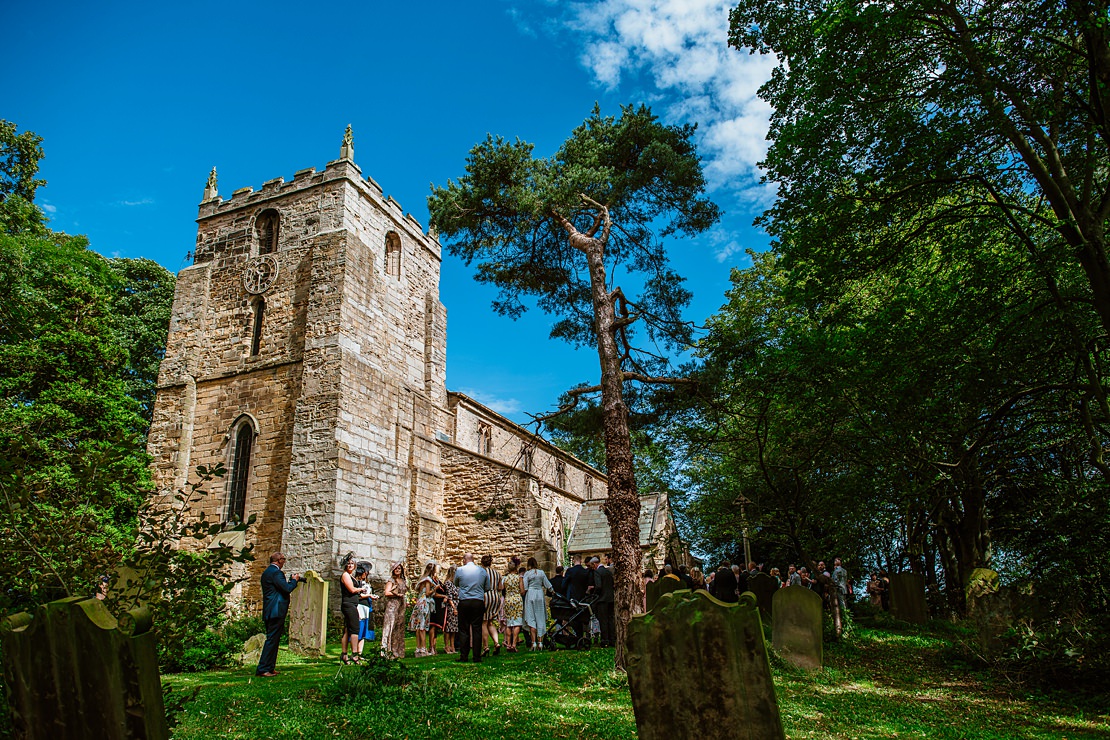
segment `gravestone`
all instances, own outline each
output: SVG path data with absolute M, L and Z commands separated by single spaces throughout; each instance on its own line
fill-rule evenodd
M 661 596 L 650 613 L 632 617 L 627 636 L 627 672 L 640 740 L 785 740 L 756 601 L 751 593 L 742 594 L 739 603 L 725 604 L 704 591 L 681 590 Z
M 896 618 L 910 623 L 923 624 L 927 618 L 924 577 L 919 574 L 907 572 L 889 576 L 890 588 L 891 614 Z
M 662 577 L 653 582 L 647 584 L 646 608 L 650 613 L 660 597 L 667 593 L 671 593 L 677 590 L 686 589 L 686 585 L 681 580 L 667 577 Z
M 290 596 L 289 620 L 289 648 L 292 652 L 302 655 L 321 657 L 325 654 L 328 611 L 329 584 L 314 571 L 310 570 L 303 574 L 303 579 Z
M 769 620 L 772 614 L 773 598 L 776 592 L 780 590 L 779 581 L 768 574 L 760 572 L 748 578 L 747 589 L 755 595 L 757 603 L 764 621 Z
M 242 646 L 242 652 L 236 656 L 238 662 L 243 665 L 254 665 L 258 663 L 261 657 L 261 653 L 264 646 L 266 637 L 265 633 L 259 633 L 247 639 Z
M 4 680 L 11 714 L 13 736 L 27 740 L 83 740 L 88 737 L 106 740 L 162 740 L 169 737 L 158 668 L 156 646 L 149 609 L 137 609 L 116 620 L 99 599 L 68 598 L 42 605 L 33 614 L 19 613 L 0 620 L 0 647 L 3 653 Z
M 813 670 L 820 669 L 823 664 L 823 605 L 821 597 L 811 590 L 799 585 L 779 589 L 773 597 L 774 603 L 772 626 L 772 640 L 775 650 L 785 659 L 801 668 Z
M 999 654 L 1006 646 L 1003 637 L 1018 623 L 1036 621 L 1040 606 L 1034 595 L 1023 593 L 1014 587 L 1002 585 L 998 574 L 991 569 L 978 568 L 973 570 L 965 586 L 968 618 L 977 631 L 978 647 L 983 655 L 989 657 Z

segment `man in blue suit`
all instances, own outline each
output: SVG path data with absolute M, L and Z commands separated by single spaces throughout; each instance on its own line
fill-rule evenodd
M 284 629 L 291 593 L 302 580 L 300 574 L 293 574 L 292 579 L 287 580 L 282 570 L 286 558 L 280 551 L 270 555 L 270 564 L 261 577 L 261 585 L 263 597 L 263 618 L 266 628 L 266 639 L 255 674 L 261 677 L 272 677 L 277 675 L 276 662 L 280 640 Z

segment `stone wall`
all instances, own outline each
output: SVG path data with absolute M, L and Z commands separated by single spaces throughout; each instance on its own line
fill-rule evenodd
M 465 395 L 451 392 L 447 403 L 452 413 L 450 434 L 452 443 L 460 448 L 474 452 L 497 461 L 509 467 L 527 472 L 546 487 L 557 490 L 574 499 L 588 499 L 605 498 L 607 494 L 606 477 L 600 472 Z M 527 470 L 525 457 L 521 452 L 526 446 L 532 448 L 531 470 Z M 484 448 L 480 435 L 482 429 L 489 429 L 488 448 Z M 560 481 L 560 466 L 564 476 Z
M 490 458 L 486 458 L 446 443 L 441 445 L 443 470 L 446 476 L 445 511 L 448 523 L 444 553 L 447 563 L 460 563 L 463 553 L 471 552 L 478 556 L 492 554 L 498 568 L 503 568 L 508 557 L 518 554 L 524 562 L 533 555 L 549 571 L 560 562 L 562 544 L 553 524 L 560 522 L 567 528 L 572 527 L 581 507 L 581 501 L 544 486 L 533 477 Z M 501 509 L 503 516 L 489 516 L 494 509 Z

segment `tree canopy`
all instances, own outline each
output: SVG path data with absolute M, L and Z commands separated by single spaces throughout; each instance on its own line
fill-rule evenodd
M 89 249 L 87 239 L 46 231 L 32 197 L 42 182 L 35 179 L 42 139 L 31 132 L 15 135 L 15 125 L 0 122 L 3 153 L 0 157 L 0 208 L 9 219 L 0 238 L 0 450 L 0 552 L 0 576 L 6 585 L 0 597 L 0 609 L 29 606 L 62 595 L 91 593 L 99 576 L 115 566 L 136 543 L 138 511 L 150 484 L 145 446 L 158 365 L 165 345 L 175 276 L 150 260 L 107 259 Z M 40 218 L 18 221 L 29 213 Z

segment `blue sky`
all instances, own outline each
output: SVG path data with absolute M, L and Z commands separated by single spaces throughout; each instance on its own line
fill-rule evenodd
M 107 256 L 148 257 L 177 272 L 195 240 L 197 207 L 208 172 L 217 166 L 221 194 L 335 160 L 346 124 L 353 125 L 357 164 L 426 226 L 428 187 L 462 175 L 466 153 L 488 133 L 532 141 L 543 156 L 552 153 L 598 101 L 605 113 L 617 114 L 621 103 L 647 103 L 668 123 L 695 123 L 713 198 L 727 214 L 719 227 L 695 240 L 673 240 L 668 249 L 695 296 L 687 317 L 700 323 L 722 305 L 731 267 L 747 265 L 744 249 L 766 249 L 767 237 L 750 225 L 771 197 L 754 167 L 764 152 L 768 110 L 754 95 L 774 61 L 726 48 L 728 3 L 708 1 L 607 0 L 585 3 L 524 2 L 422 3 L 75 3 L 43 1 L 8 5 L 0 14 L 6 29 L 0 56 L 4 92 L 0 116 L 45 137 L 41 175 L 50 183 L 37 194 L 55 229 L 88 235 L 93 248 Z M 453 257 L 444 258 L 440 296 L 448 311 L 448 386 L 484 401 L 519 422 L 552 407 L 565 388 L 598 379 L 597 353 L 547 338 L 551 318 L 535 310 L 516 322 L 491 313 L 492 290 L 473 282 L 470 270 Z

